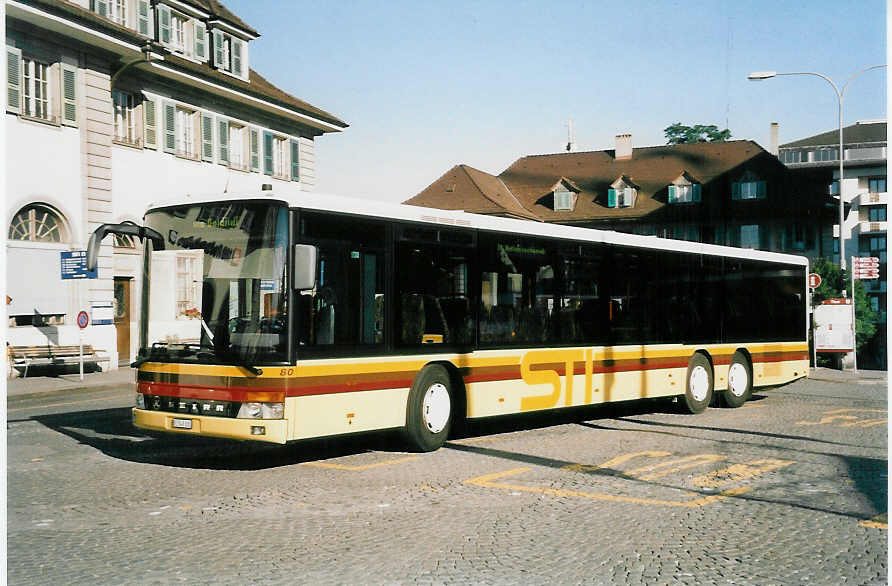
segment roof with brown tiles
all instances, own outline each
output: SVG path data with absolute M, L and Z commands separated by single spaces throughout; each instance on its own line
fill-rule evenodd
M 756 157 L 783 170 L 783 166 L 754 141 L 741 140 L 724 142 L 702 143 L 635 148 L 630 159 L 616 160 L 613 150 L 526 156 L 519 159 L 496 177 L 464 165 L 456 166 L 416 196 L 404 202 L 408 204 L 495 214 L 520 210 L 547 222 L 569 222 L 631 219 L 646 216 L 666 206 L 666 201 L 654 197 L 684 173 L 705 184 L 744 165 Z M 607 208 L 607 192 L 611 185 L 621 177 L 639 188 L 637 201 L 632 208 Z M 563 179 L 580 191 L 573 211 L 554 211 L 552 193 L 555 185 Z M 473 185 L 461 181 L 460 171 L 470 170 L 475 180 Z
M 466 165 L 456 165 L 413 198 L 404 202 L 409 205 L 465 211 L 475 213 L 494 215 L 503 215 L 533 220 L 539 220 L 536 216 L 522 206 L 498 177 Z
M 255 36 L 260 36 L 258 32 L 248 25 L 218 0 L 181 0 L 186 3 L 198 7 L 208 12 L 214 16 Z

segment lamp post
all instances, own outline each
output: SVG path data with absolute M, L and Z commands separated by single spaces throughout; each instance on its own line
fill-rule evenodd
M 794 75 L 812 75 L 822 78 L 830 84 L 836 93 L 838 100 L 839 157 L 839 178 L 838 182 L 839 202 L 839 245 L 840 267 L 842 271 L 846 271 L 846 260 L 843 234 L 845 215 L 842 190 L 844 159 L 843 126 L 843 97 L 850 83 L 860 74 L 870 70 L 887 67 L 884 65 L 875 65 L 861 70 L 852 75 L 841 88 L 831 79 L 825 75 L 815 72 L 791 72 L 781 73 L 770 71 L 759 71 L 750 73 L 747 78 L 752 81 L 766 80 L 777 76 Z M 852 294 L 854 300 L 854 290 Z

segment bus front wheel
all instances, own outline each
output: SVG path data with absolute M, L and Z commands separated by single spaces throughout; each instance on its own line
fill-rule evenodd
M 433 364 L 425 367 L 416 375 L 408 397 L 404 436 L 408 444 L 415 450 L 425 452 L 433 451 L 441 447 L 448 437 L 453 420 L 452 382 L 448 372 L 444 366 Z
M 726 407 L 736 408 L 741 406 L 751 397 L 752 391 L 752 371 L 749 362 L 746 357 L 742 352 L 738 351 L 733 354 L 729 368 L 728 377 L 728 389 L 721 393 L 722 402 Z
M 686 413 L 696 414 L 703 412 L 711 402 L 713 394 L 713 373 L 711 364 L 703 354 L 695 353 L 691 358 L 688 365 L 685 392 L 681 398 L 680 403 Z

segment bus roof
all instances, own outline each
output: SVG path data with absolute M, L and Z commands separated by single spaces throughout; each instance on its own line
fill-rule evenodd
M 515 219 L 456 211 L 405 205 L 360 198 L 310 192 L 301 192 L 297 194 L 283 194 L 270 190 L 187 196 L 150 204 L 146 212 L 161 208 L 217 202 L 244 201 L 256 200 L 281 203 L 289 207 L 432 224 L 443 226 L 460 227 L 589 242 L 623 245 L 627 246 L 776 262 L 808 266 L 808 259 L 803 256 L 749 249 L 631 234 L 613 231 Z

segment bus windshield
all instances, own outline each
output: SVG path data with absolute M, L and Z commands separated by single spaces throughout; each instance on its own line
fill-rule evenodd
M 287 362 L 288 321 L 286 311 L 287 208 L 283 205 L 249 201 L 245 202 L 222 202 L 151 210 L 146 216 L 146 224 L 164 236 L 165 250 L 151 252 L 150 281 L 142 331 L 147 333 L 141 355 L 151 360 L 252 365 Z

